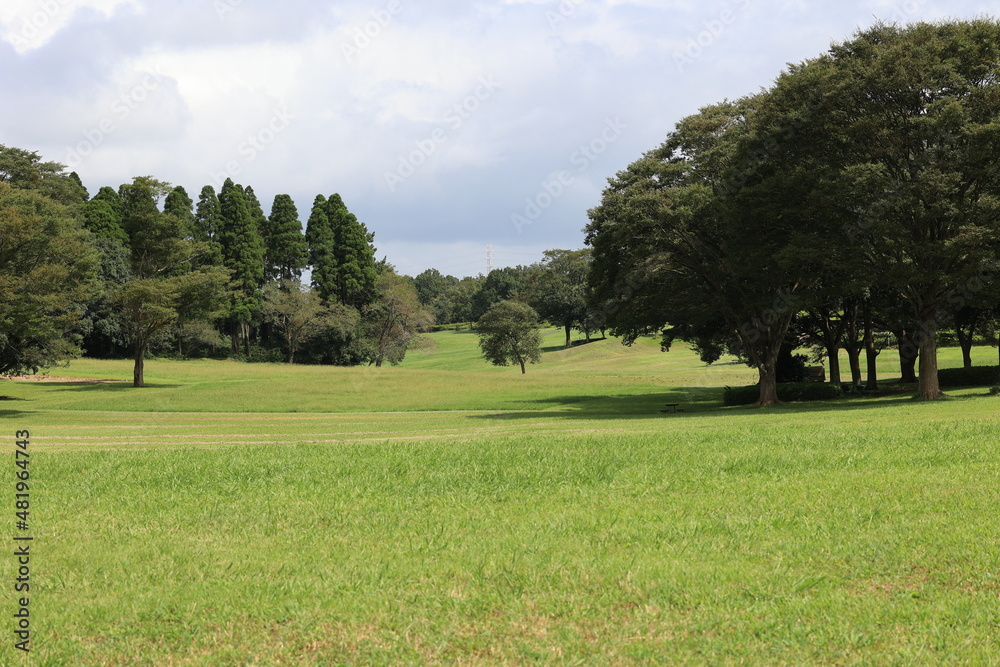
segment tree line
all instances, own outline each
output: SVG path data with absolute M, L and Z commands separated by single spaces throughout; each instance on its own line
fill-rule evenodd
M 589 333 L 601 327 L 585 303 L 589 250 L 548 250 L 542 262 L 460 279 L 430 269 L 413 278 L 398 274 L 386 260 L 376 261 L 373 233 L 350 212 L 340 195 L 316 196 L 304 228 L 292 197 L 277 194 L 267 216 L 252 187 L 226 180 L 219 191 L 206 184 L 195 202 L 184 189 L 146 176 L 116 187 L 103 186 L 91 197 L 78 176 L 28 150 L 0 147 L 0 374 L 29 373 L 81 354 L 101 358 L 133 358 L 133 385 L 144 386 L 145 359 L 151 354 L 192 357 L 224 355 L 241 360 L 348 365 L 400 363 L 409 349 L 428 344 L 422 334 L 436 324 L 477 322 L 493 305 L 507 300 L 531 302 L 533 317 L 541 316 L 565 329 L 567 346 L 573 327 Z M 301 282 L 307 268 L 312 276 L 308 286 Z
M 144 386 L 144 360 L 151 351 L 171 351 L 182 357 L 226 352 L 239 359 L 344 364 L 398 362 L 433 320 L 420 304 L 411 280 L 397 274 L 389 263 L 375 260 L 374 234 L 350 212 L 339 194 L 316 197 L 304 231 L 294 202 L 289 195 L 276 195 L 267 216 L 252 188 L 227 179 L 219 191 L 206 184 L 195 203 L 183 188 L 142 176 L 116 188 L 104 186 L 91 198 L 78 176 L 28 150 L 0 147 L 0 374 L 31 372 L 81 353 L 99 357 L 134 356 L 134 386 Z M 301 284 L 305 268 L 312 267 L 311 285 Z
M 838 351 L 847 350 L 852 381 L 861 384 L 861 351 L 867 352 L 868 385 L 877 385 L 875 358 L 889 343 L 879 332 L 890 332 L 900 356 L 904 380 L 916 380 L 923 399 L 942 398 L 937 369 L 937 349 L 943 328 L 954 329 L 968 365 L 976 333 L 992 328 L 1000 298 L 997 280 L 1000 227 L 1000 26 L 993 18 L 907 26 L 879 24 L 807 62 L 789 67 L 769 89 L 739 100 L 712 105 L 681 121 L 663 143 L 611 179 L 599 206 L 590 211 L 586 242 L 593 248 L 592 303 L 603 312 L 611 331 L 627 339 L 662 331 L 664 347 L 677 339 L 693 342 L 708 362 L 727 351 L 741 355 L 760 371 L 759 404 L 773 404 L 782 363 L 801 345 L 819 346 L 829 359 L 833 380 L 840 381 Z

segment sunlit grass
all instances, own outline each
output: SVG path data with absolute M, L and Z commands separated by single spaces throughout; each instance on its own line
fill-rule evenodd
M 4 383 L 0 392 L 21 399 L 0 403 L 8 429 L 32 429 L 36 646 L 30 664 L 111 665 L 657 663 L 851 664 L 990 663 L 998 653 L 996 603 L 1000 592 L 998 400 L 980 389 L 955 390 L 945 403 L 916 402 L 906 396 L 758 409 L 720 407 L 721 385 L 753 382 L 747 367 L 731 364 L 707 368 L 685 349 L 661 355 L 654 340 L 626 350 L 613 340 L 549 353 L 527 373 L 490 367 L 477 356 L 474 336 L 443 332 L 438 356 L 412 357 L 402 368 L 340 369 L 205 362 L 150 361 L 151 387 Z M 128 363 L 79 361 L 58 373 L 80 377 L 128 378 Z M 0 664 L 20 661 L 7 640 L 0 647 Z M 658 412 L 667 399 L 687 409 L 676 416 Z M 0 578 L 11 582 L 13 559 L 2 559 Z M 960 365 L 960 355 L 943 349 L 943 365 Z

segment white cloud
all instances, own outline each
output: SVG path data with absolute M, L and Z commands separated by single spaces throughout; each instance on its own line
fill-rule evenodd
M 109 19 L 120 6 L 140 7 L 138 0 L 4 0 L 0 15 L 0 38 L 12 45 L 19 55 L 43 47 L 61 30 L 68 24 L 78 10 L 88 9 L 97 11 Z

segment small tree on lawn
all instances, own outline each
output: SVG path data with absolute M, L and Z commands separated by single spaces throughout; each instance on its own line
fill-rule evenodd
M 485 358 L 496 366 L 506 366 L 519 363 L 523 375 L 525 371 L 525 362 L 538 363 L 541 358 L 541 335 L 539 330 L 538 313 L 525 303 L 509 301 L 500 301 L 492 306 L 478 321 L 479 344 Z

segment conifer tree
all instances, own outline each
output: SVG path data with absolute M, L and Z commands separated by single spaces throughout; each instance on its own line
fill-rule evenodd
M 270 217 L 267 219 L 263 234 L 266 248 L 265 265 L 266 280 L 271 281 L 275 280 L 296 281 L 301 277 L 302 270 L 308 261 L 308 249 L 306 239 L 302 232 L 302 227 L 295 204 L 289 194 L 276 195 L 272 205 Z
M 233 322 L 233 351 L 238 352 L 240 339 L 246 346 L 250 338 L 250 324 L 260 310 L 262 294 L 264 245 L 243 188 L 227 179 L 221 190 L 219 198 L 221 225 L 217 235 L 222 248 L 224 266 L 231 271 L 233 289 L 230 312 Z
M 318 295 L 325 301 L 336 298 L 336 258 L 334 253 L 335 239 L 328 215 L 327 200 L 323 195 L 319 195 L 315 198 L 310 216 L 307 222 L 306 239 L 309 251 L 309 262 L 312 268 L 312 285 Z
M 182 186 L 176 186 L 167 195 L 164 204 L 164 213 L 170 214 L 175 216 L 182 222 L 184 231 L 188 238 L 194 238 L 195 224 L 195 216 L 193 210 L 193 202 L 185 190 Z
M 327 201 L 327 215 L 333 234 L 336 264 L 335 275 L 335 296 L 339 302 L 359 309 L 375 300 L 376 294 L 375 285 L 378 275 L 376 268 L 375 251 L 372 242 L 374 237 L 367 229 L 364 224 L 359 222 L 354 214 L 350 213 L 339 194 L 334 194 Z
M 222 249 L 217 237 L 221 223 L 221 210 L 219 201 L 214 188 L 209 184 L 202 188 L 197 205 L 194 220 L 194 240 L 207 244 L 209 249 L 205 264 L 222 265 Z

